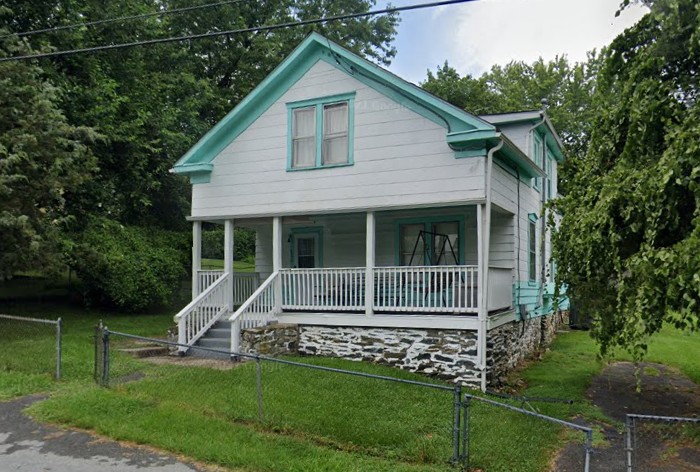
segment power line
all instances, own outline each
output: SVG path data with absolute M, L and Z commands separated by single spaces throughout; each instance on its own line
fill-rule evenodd
M 105 24 L 114 22 L 145 18 L 155 16 L 159 16 L 196 10 L 229 4 L 241 3 L 244 0 L 229 0 L 221 2 L 195 6 L 186 7 L 136 15 L 119 17 L 67 25 L 49 28 L 28 31 L 8 34 L 0 36 L 0 40 L 12 36 L 24 37 L 44 33 L 75 29 L 77 28 Z
M 395 13 L 399 12 L 437 7 L 472 2 L 478 0 L 445 0 L 435 2 L 388 8 L 361 13 L 348 14 L 270 25 L 215 32 L 211 32 L 193 35 L 156 39 L 127 43 L 104 45 L 87 48 L 59 51 L 11 57 L 1 57 L 0 62 L 14 61 L 41 58 L 63 56 L 67 55 L 125 48 L 139 46 L 183 41 L 208 38 L 219 36 L 254 32 L 269 31 L 300 26 L 310 25 L 342 20 Z

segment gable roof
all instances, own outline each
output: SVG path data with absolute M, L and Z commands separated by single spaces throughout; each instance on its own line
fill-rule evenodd
M 562 152 L 563 147 L 563 143 L 545 110 L 527 110 L 529 111 L 509 112 L 505 113 L 480 115 L 480 118 L 496 126 L 523 123 L 529 123 L 533 125 L 536 130 L 543 134 L 550 148 L 559 162 L 564 161 L 564 156 Z
M 457 107 L 402 79 L 390 72 L 334 43 L 317 33 L 311 33 L 262 82 L 176 162 L 170 172 L 189 175 L 194 182 L 208 176 L 213 168 L 212 160 L 242 133 L 319 61 L 324 61 L 428 119 L 446 128 L 446 141 L 456 151 L 485 149 L 501 136 L 494 125 Z M 537 168 L 530 165 L 530 160 L 523 154 L 510 150 L 509 157 L 529 175 L 539 176 Z

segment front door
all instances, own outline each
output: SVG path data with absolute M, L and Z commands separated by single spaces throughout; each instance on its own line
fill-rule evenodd
M 310 231 L 308 232 L 296 232 L 292 234 L 291 241 L 291 266 L 294 268 L 314 268 L 322 266 L 320 252 L 321 248 L 320 231 Z

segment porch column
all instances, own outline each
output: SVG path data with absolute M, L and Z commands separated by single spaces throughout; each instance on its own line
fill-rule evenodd
M 224 240 L 224 272 L 228 274 L 228 279 L 227 283 L 228 287 L 226 291 L 226 296 L 225 300 L 228 305 L 230 311 L 234 312 L 234 307 L 233 303 L 234 299 L 233 294 L 233 269 L 234 247 L 234 221 L 231 219 L 226 219 L 224 226 L 225 231 Z
M 369 316 L 373 315 L 374 289 L 375 244 L 376 234 L 375 215 L 373 211 L 368 211 L 366 215 L 366 261 L 365 284 L 365 314 Z
M 199 272 L 201 269 L 202 223 L 201 221 L 193 221 L 193 234 L 192 257 L 192 299 L 196 298 L 200 293 L 199 280 Z
M 282 268 L 282 221 L 280 216 L 274 216 L 273 221 L 273 273 L 279 272 Z M 282 291 L 281 278 L 279 275 L 274 282 L 274 313 L 277 314 L 281 313 L 282 299 Z

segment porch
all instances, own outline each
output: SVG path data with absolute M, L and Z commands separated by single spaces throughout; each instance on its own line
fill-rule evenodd
M 491 327 L 490 319 L 503 318 L 505 312 L 513 315 L 514 249 L 512 215 L 498 209 L 487 219 L 485 205 L 478 204 L 432 209 L 397 210 L 381 212 L 360 212 L 351 214 L 278 217 L 250 220 L 236 220 L 236 224 L 256 230 L 256 273 L 233 272 L 233 219 L 225 220 L 225 258 L 223 271 L 201 270 L 201 222 L 194 222 L 193 271 L 193 301 L 177 315 L 181 343 L 192 345 L 219 320 L 229 319 L 232 323 L 231 350 L 236 352 L 241 329 L 256 327 L 275 321 L 305 325 L 366 326 L 462 329 L 484 332 Z M 497 238 L 496 244 L 488 247 L 487 238 L 492 232 Z

